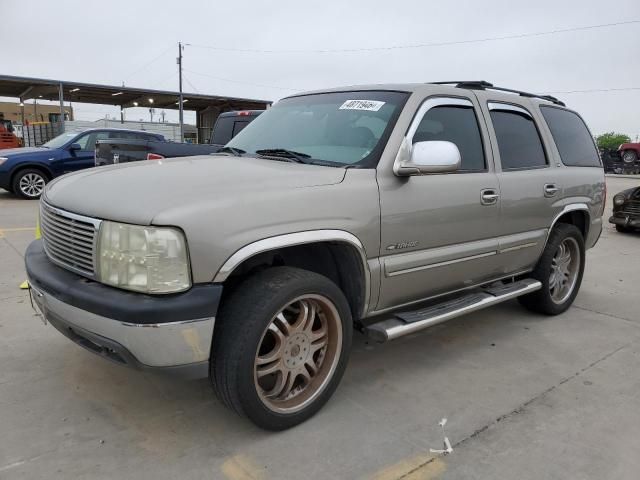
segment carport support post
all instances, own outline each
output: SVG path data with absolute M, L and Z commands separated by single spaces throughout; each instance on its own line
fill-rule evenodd
M 182 76 L 182 46 L 181 42 L 178 43 L 179 49 L 179 54 L 177 60 L 179 71 L 179 114 L 180 136 L 180 141 L 184 143 L 184 130 L 183 107 L 183 103 Z
M 59 91 L 60 113 L 60 120 L 59 118 L 60 125 L 60 129 L 59 134 L 63 133 L 64 131 L 64 124 L 65 126 L 64 119 L 64 100 L 63 85 L 61 82 L 59 85 Z

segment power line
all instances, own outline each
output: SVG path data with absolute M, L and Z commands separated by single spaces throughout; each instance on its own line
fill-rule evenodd
M 200 94 L 200 92 L 186 76 L 183 76 L 183 78 L 190 86 L 195 92 L 196 93 Z
M 174 48 L 174 44 L 172 44 L 164 50 L 159 55 L 155 57 L 151 60 L 135 70 L 124 78 L 124 82 L 130 78 L 137 73 L 145 69 L 169 52 L 170 49 Z
M 231 83 L 243 84 L 253 86 L 276 89 L 287 91 L 300 91 L 301 89 L 294 88 L 290 88 L 279 86 L 263 84 L 256 83 L 239 80 L 235 80 L 231 79 L 214 76 L 208 74 L 197 72 L 190 70 L 184 69 L 184 71 L 192 74 L 210 78 Z
M 478 38 L 474 39 L 440 42 L 398 45 L 382 47 L 371 47 L 336 49 L 327 49 L 289 50 L 247 49 L 194 44 L 189 45 L 193 47 L 221 51 L 241 53 L 259 53 L 263 54 L 294 53 L 346 53 L 361 52 L 380 51 L 434 47 L 477 43 L 544 36 L 558 34 L 604 28 L 640 23 L 640 20 L 630 20 L 620 22 L 591 25 L 544 31 L 491 37 Z

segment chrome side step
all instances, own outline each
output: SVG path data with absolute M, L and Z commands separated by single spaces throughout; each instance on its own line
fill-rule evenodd
M 381 321 L 365 327 L 365 331 L 369 337 L 378 342 L 386 342 L 421 330 L 456 317 L 494 305 L 540 289 L 542 284 L 537 280 L 531 279 L 526 279 L 507 284 L 493 285 L 454 299 L 418 310 L 395 313 L 393 317 Z

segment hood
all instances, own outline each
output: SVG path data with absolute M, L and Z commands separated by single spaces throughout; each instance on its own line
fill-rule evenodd
M 11 158 L 15 158 L 23 156 L 31 156 L 40 154 L 45 157 L 47 152 L 51 153 L 53 150 L 42 147 L 23 147 L 25 148 L 20 148 L 4 149 L 0 150 L 0 156 L 5 157 Z
M 301 188 L 341 183 L 347 169 L 322 166 L 299 164 L 260 158 L 205 155 L 205 156 L 176 158 L 159 161 L 144 161 L 94 168 L 61 177 L 48 185 L 44 199 L 54 206 L 73 212 L 91 217 L 144 225 L 151 224 L 160 213 L 163 219 L 179 219 L 182 213 L 194 214 L 201 211 L 204 216 L 208 211 L 231 208 L 239 204 L 267 200 L 269 192 L 277 192 L 274 198 L 282 198 L 282 193 Z

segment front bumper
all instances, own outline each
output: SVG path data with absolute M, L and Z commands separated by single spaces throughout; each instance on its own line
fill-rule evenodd
M 619 225 L 623 227 L 632 228 L 640 228 L 640 217 L 634 217 L 629 215 L 621 214 L 615 214 L 609 218 L 609 222 L 613 224 Z
M 66 336 L 81 346 L 114 362 L 136 368 L 162 371 L 190 378 L 207 377 L 208 365 L 215 318 L 223 286 L 217 284 L 195 285 L 189 291 L 178 294 L 155 296 L 124 291 L 92 281 L 61 268 L 49 261 L 40 240 L 35 240 L 28 248 L 25 254 L 25 263 L 33 301 L 44 318 Z

